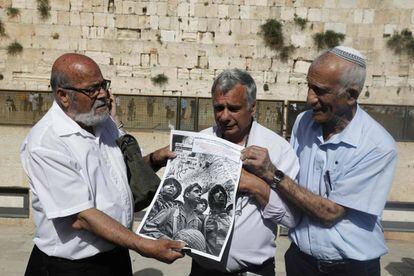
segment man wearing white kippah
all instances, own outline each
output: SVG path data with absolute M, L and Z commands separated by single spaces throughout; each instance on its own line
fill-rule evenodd
M 285 255 L 286 270 L 288 275 L 380 275 L 380 257 L 387 253 L 380 219 L 393 178 L 397 156 L 395 142 L 385 129 L 366 113 L 357 103 L 357 99 L 363 87 L 366 71 L 364 57 L 356 50 L 348 47 L 338 46 L 323 53 L 312 62 L 307 75 L 308 87 L 307 101 L 312 109 L 304 112 L 298 116 L 292 131 L 291 143 L 300 161 L 300 170 L 296 179 L 292 179 L 268 162 L 254 163 L 255 153 L 248 148 L 244 150 L 243 157 L 256 175 L 274 184 L 279 193 L 304 212 L 301 222 L 288 233 L 292 243 Z

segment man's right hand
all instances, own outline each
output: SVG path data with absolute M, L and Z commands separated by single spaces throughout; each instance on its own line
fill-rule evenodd
M 153 258 L 166 263 L 173 263 L 176 259 L 184 257 L 184 254 L 179 251 L 185 246 L 185 243 L 177 241 L 160 239 L 161 240 L 154 240 L 143 238 L 141 239 L 137 252 L 144 257 Z

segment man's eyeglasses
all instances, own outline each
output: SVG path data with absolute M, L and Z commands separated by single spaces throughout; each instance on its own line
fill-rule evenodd
M 102 89 L 107 92 L 108 92 L 109 89 L 112 81 L 105 79 L 100 83 L 95 85 L 88 88 L 84 88 L 84 89 L 67 86 L 61 87 L 61 88 L 75 91 L 76 92 L 82 93 L 89 97 L 89 98 L 93 98 L 97 96 L 101 90 Z

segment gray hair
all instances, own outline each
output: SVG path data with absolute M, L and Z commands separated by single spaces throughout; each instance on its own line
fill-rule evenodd
M 342 74 L 340 79 L 339 81 L 342 88 L 346 91 L 351 88 L 355 89 L 356 88 L 359 94 L 362 90 L 363 89 L 366 76 L 366 69 L 356 64 L 353 64 L 353 65 L 346 68 Z
M 235 68 L 233 69 L 227 69 L 220 73 L 217 77 L 213 83 L 211 90 L 212 97 L 218 88 L 224 94 L 231 90 L 235 86 L 238 84 L 244 85 L 246 87 L 246 91 L 248 106 L 250 108 L 256 100 L 256 94 L 257 90 L 256 85 L 254 80 L 249 73 L 245 71 L 240 69 Z
M 68 79 L 66 75 L 62 72 L 58 71 L 54 72 L 52 71 L 50 83 L 55 100 L 60 107 L 63 108 L 62 104 L 61 103 L 57 98 L 57 94 L 56 93 L 58 88 L 61 87 L 69 86 L 70 84 Z M 74 101 L 75 99 L 75 92 L 73 91 L 68 90 L 67 92 L 71 100 Z
M 366 69 L 360 65 L 351 61 L 350 60 L 349 66 L 344 67 L 344 69 L 339 80 L 339 83 L 342 89 L 339 92 L 340 94 L 351 89 L 356 89 L 359 95 L 362 90 L 364 85 L 366 74 Z M 312 63 L 311 66 L 323 64 L 326 54 L 331 53 L 329 49 L 316 58 Z M 338 58 L 342 58 L 339 55 Z M 342 59 L 345 60 L 347 59 Z

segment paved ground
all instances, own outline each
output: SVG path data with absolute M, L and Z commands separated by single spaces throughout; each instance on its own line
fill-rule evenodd
M 33 228 L 29 226 L 23 226 L 0 224 L 0 242 L 1 246 L 0 255 L 0 275 L 11 276 L 23 275 L 32 246 Z M 389 240 L 387 243 L 389 247 L 389 253 L 382 258 L 382 275 L 405 276 L 414 276 L 414 241 L 403 241 Z M 157 261 L 139 256 L 136 252 L 131 252 L 133 267 L 135 276 L 183 276 L 188 275 L 191 259 L 188 257 L 181 259 L 170 265 L 164 264 Z M 278 248 L 276 256 L 277 264 L 276 263 L 277 275 L 285 275 L 283 260 L 283 255 L 289 244 L 287 237 L 278 237 Z

